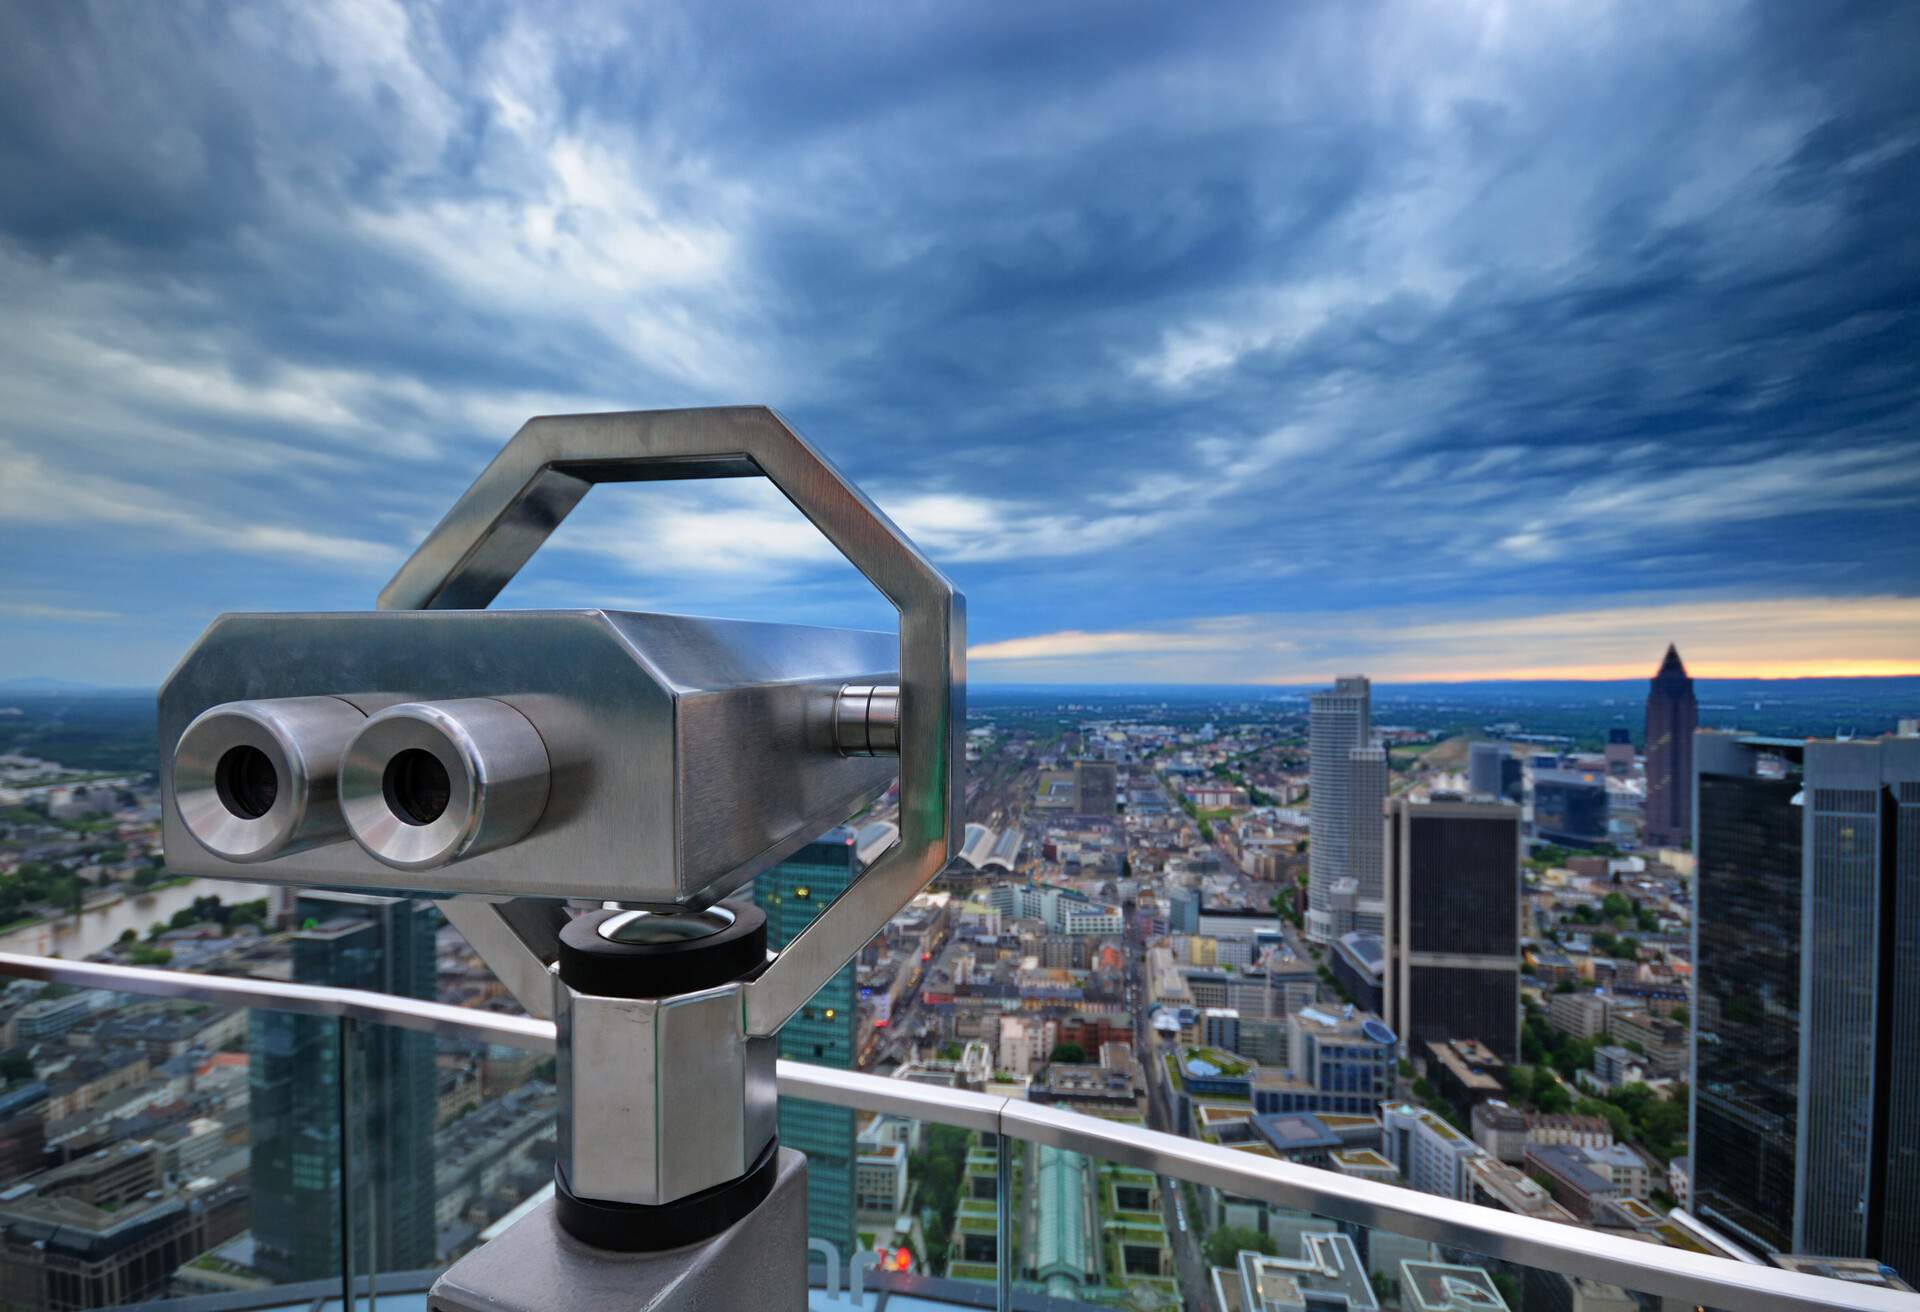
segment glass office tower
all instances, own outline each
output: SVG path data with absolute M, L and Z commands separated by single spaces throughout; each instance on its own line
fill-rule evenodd
M 1920 911 L 1920 740 L 1780 742 L 1702 734 L 1695 740 L 1698 874 L 1693 1159 L 1695 1205 L 1704 1217 L 1769 1250 L 1878 1259 L 1911 1277 L 1920 1267 Z
M 341 1097 L 339 1029 L 331 1018 L 258 1010 L 250 1015 L 249 1111 L 255 1265 L 280 1281 L 332 1278 L 341 1270 Z M 386 1026 L 362 1026 L 352 1048 L 346 1124 L 351 1127 L 354 1179 L 374 1183 L 370 1195 L 356 1199 L 352 1256 L 356 1269 L 404 1270 L 431 1267 L 436 1261 L 434 1157 L 435 1058 L 433 1037 Z M 435 938 L 439 915 L 430 902 L 346 893 L 303 892 L 296 904 L 292 962 L 293 982 L 379 991 L 426 999 L 435 997 Z
M 1520 923 L 1520 808 L 1504 803 L 1417 800 L 1401 796 L 1390 803 L 1385 823 L 1386 931 L 1386 1022 L 1412 1053 L 1420 1053 L 1422 1043 L 1478 1039 L 1504 1061 L 1518 1061 L 1520 1032 L 1519 955 Z
M 857 1161 L 855 1114 L 851 1109 L 782 1097 L 777 1118 L 780 1142 L 807 1155 L 809 1237 L 831 1242 L 847 1261 L 855 1245 L 855 1180 Z M 755 879 L 755 898 L 768 917 L 769 946 L 782 949 L 858 877 L 857 839 L 852 828 L 838 827 Z M 777 1051 L 781 1058 L 845 1069 L 854 1069 L 857 1018 L 855 966 L 849 961 L 781 1028 Z
M 1710 1222 L 1764 1249 L 1791 1251 L 1796 1174 L 1800 1035 L 1802 815 L 1798 806 L 1799 776 L 1768 778 L 1757 774 L 1759 752 L 1726 739 L 1702 735 L 1697 745 L 1697 918 L 1692 1150 L 1694 1209 Z

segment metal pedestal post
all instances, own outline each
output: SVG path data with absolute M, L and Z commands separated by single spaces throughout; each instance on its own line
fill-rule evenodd
M 781 1148 L 772 1191 L 749 1215 L 712 1238 L 680 1248 L 648 1253 L 618 1253 L 587 1247 L 559 1226 L 551 1200 L 454 1265 L 435 1282 L 429 1295 L 429 1312 L 711 1312 L 745 1309 L 800 1312 L 807 1306 L 807 1225 L 805 1157 L 794 1150 Z

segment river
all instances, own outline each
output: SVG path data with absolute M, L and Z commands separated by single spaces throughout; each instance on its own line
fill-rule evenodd
M 216 895 L 229 904 L 266 898 L 270 890 L 268 885 L 225 880 L 199 879 L 143 892 L 129 891 L 110 900 L 92 902 L 81 913 L 22 927 L 0 934 L 0 951 L 75 959 L 85 958 L 112 945 L 129 928 L 143 939 L 154 922 L 168 922 L 176 912 L 189 907 L 199 896 Z

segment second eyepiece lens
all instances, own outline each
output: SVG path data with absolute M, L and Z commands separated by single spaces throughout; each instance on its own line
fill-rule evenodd
M 412 825 L 423 826 L 431 824 L 444 814 L 450 802 L 452 786 L 447 769 L 434 753 L 418 748 L 410 748 L 397 753 L 388 763 L 383 776 L 383 789 L 388 805 L 395 816 Z

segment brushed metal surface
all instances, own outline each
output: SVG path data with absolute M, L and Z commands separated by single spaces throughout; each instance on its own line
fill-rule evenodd
M 665 1252 L 622 1254 L 593 1249 L 571 1238 L 558 1223 L 551 1199 L 540 1204 L 494 1238 L 458 1260 L 435 1281 L 426 1299 L 429 1312 L 805 1312 L 809 1305 L 806 1162 L 801 1153 L 780 1149 L 771 1193 L 749 1215 L 708 1240 Z
M 956 851 L 963 817 L 965 657 L 965 600 L 900 530 L 799 433 L 766 406 L 739 407 L 538 417 L 523 425 L 381 592 L 379 605 L 389 610 L 483 607 L 489 604 L 595 483 L 760 475 L 767 477 L 900 612 L 896 674 L 847 681 L 899 684 L 900 840 L 790 944 L 747 990 L 748 1030 L 769 1036 L 935 876 Z M 816 833 L 851 813 L 813 812 Z M 732 768 L 752 776 L 756 757 L 743 751 Z M 523 974 L 525 953 L 512 953 L 507 969 Z M 825 734 L 832 742 L 830 694 Z
M 516 843 L 539 822 L 551 794 L 551 763 L 538 732 L 521 713 L 495 698 L 467 698 L 444 702 L 409 702 L 391 706 L 367 718 L 345 749 L 339 771 L 340 809 L 357 844 L 374 859 L 402 871 L 430 869 Z M 395 796 L 390 774 L 406 753 L 423 753 L 437 762 L 449 787 L 438 815 L 420 817 Z
M 188 837 L 176 794 L 172 754 L 161 760 L 163 840 L 175 870 L 302 885 L 525 897 L 573 897 L 665 907 L 705 905 L 724 896 L 874 798 L 893 778 L 893 761 L 842 757 L 832 749 L 833 695 L 849 681 L 885 681 L 897 650 L 890 634 L 605 611 L 436 611 L 222 616 L 170 675 L 158 698 L 161 741 L 170 743 L 201 710 L 230 701 L 337 695 L 369 715 L 406 702 L 494 698 L 526 717 L 544 743 L 551 766 L 551 795 L 539 820 L 520 842 L 438 868 L 398 872 L 347 842 L 240 866 L 213 856 Z
M 844 756 L 894 756 L 899 752 L 899 688 L 892 686 L 850 685 L 841 689 L 836 700 L 834 722 L 836 747 Z
M 177 802 L 184 827 L 205 852 L 216 859 L 246 864 L 342 841 L 348 835 L 337 801 L 337 773 L 343 746 L 365 721 L 364 712 L 337 698 L 325 696 L 227 702 L 199 713 L 181 733 L 175 748 Z M 239 807 L 222 775 L 230 753 L 253 751 L 272 773 L 276 787 L 270 805 L 263 808 Z
M 738 983 L 660 999 L 611 998 L 578 991 L 555 977 L 558 1097 L 557 1167 L 569 1190 L 579 1198 L 657 1206 L 737 1178 L 749 1169 L 776 1132 L 775 1041 L 745 1036 L 741 1024 L 741 987 Z

